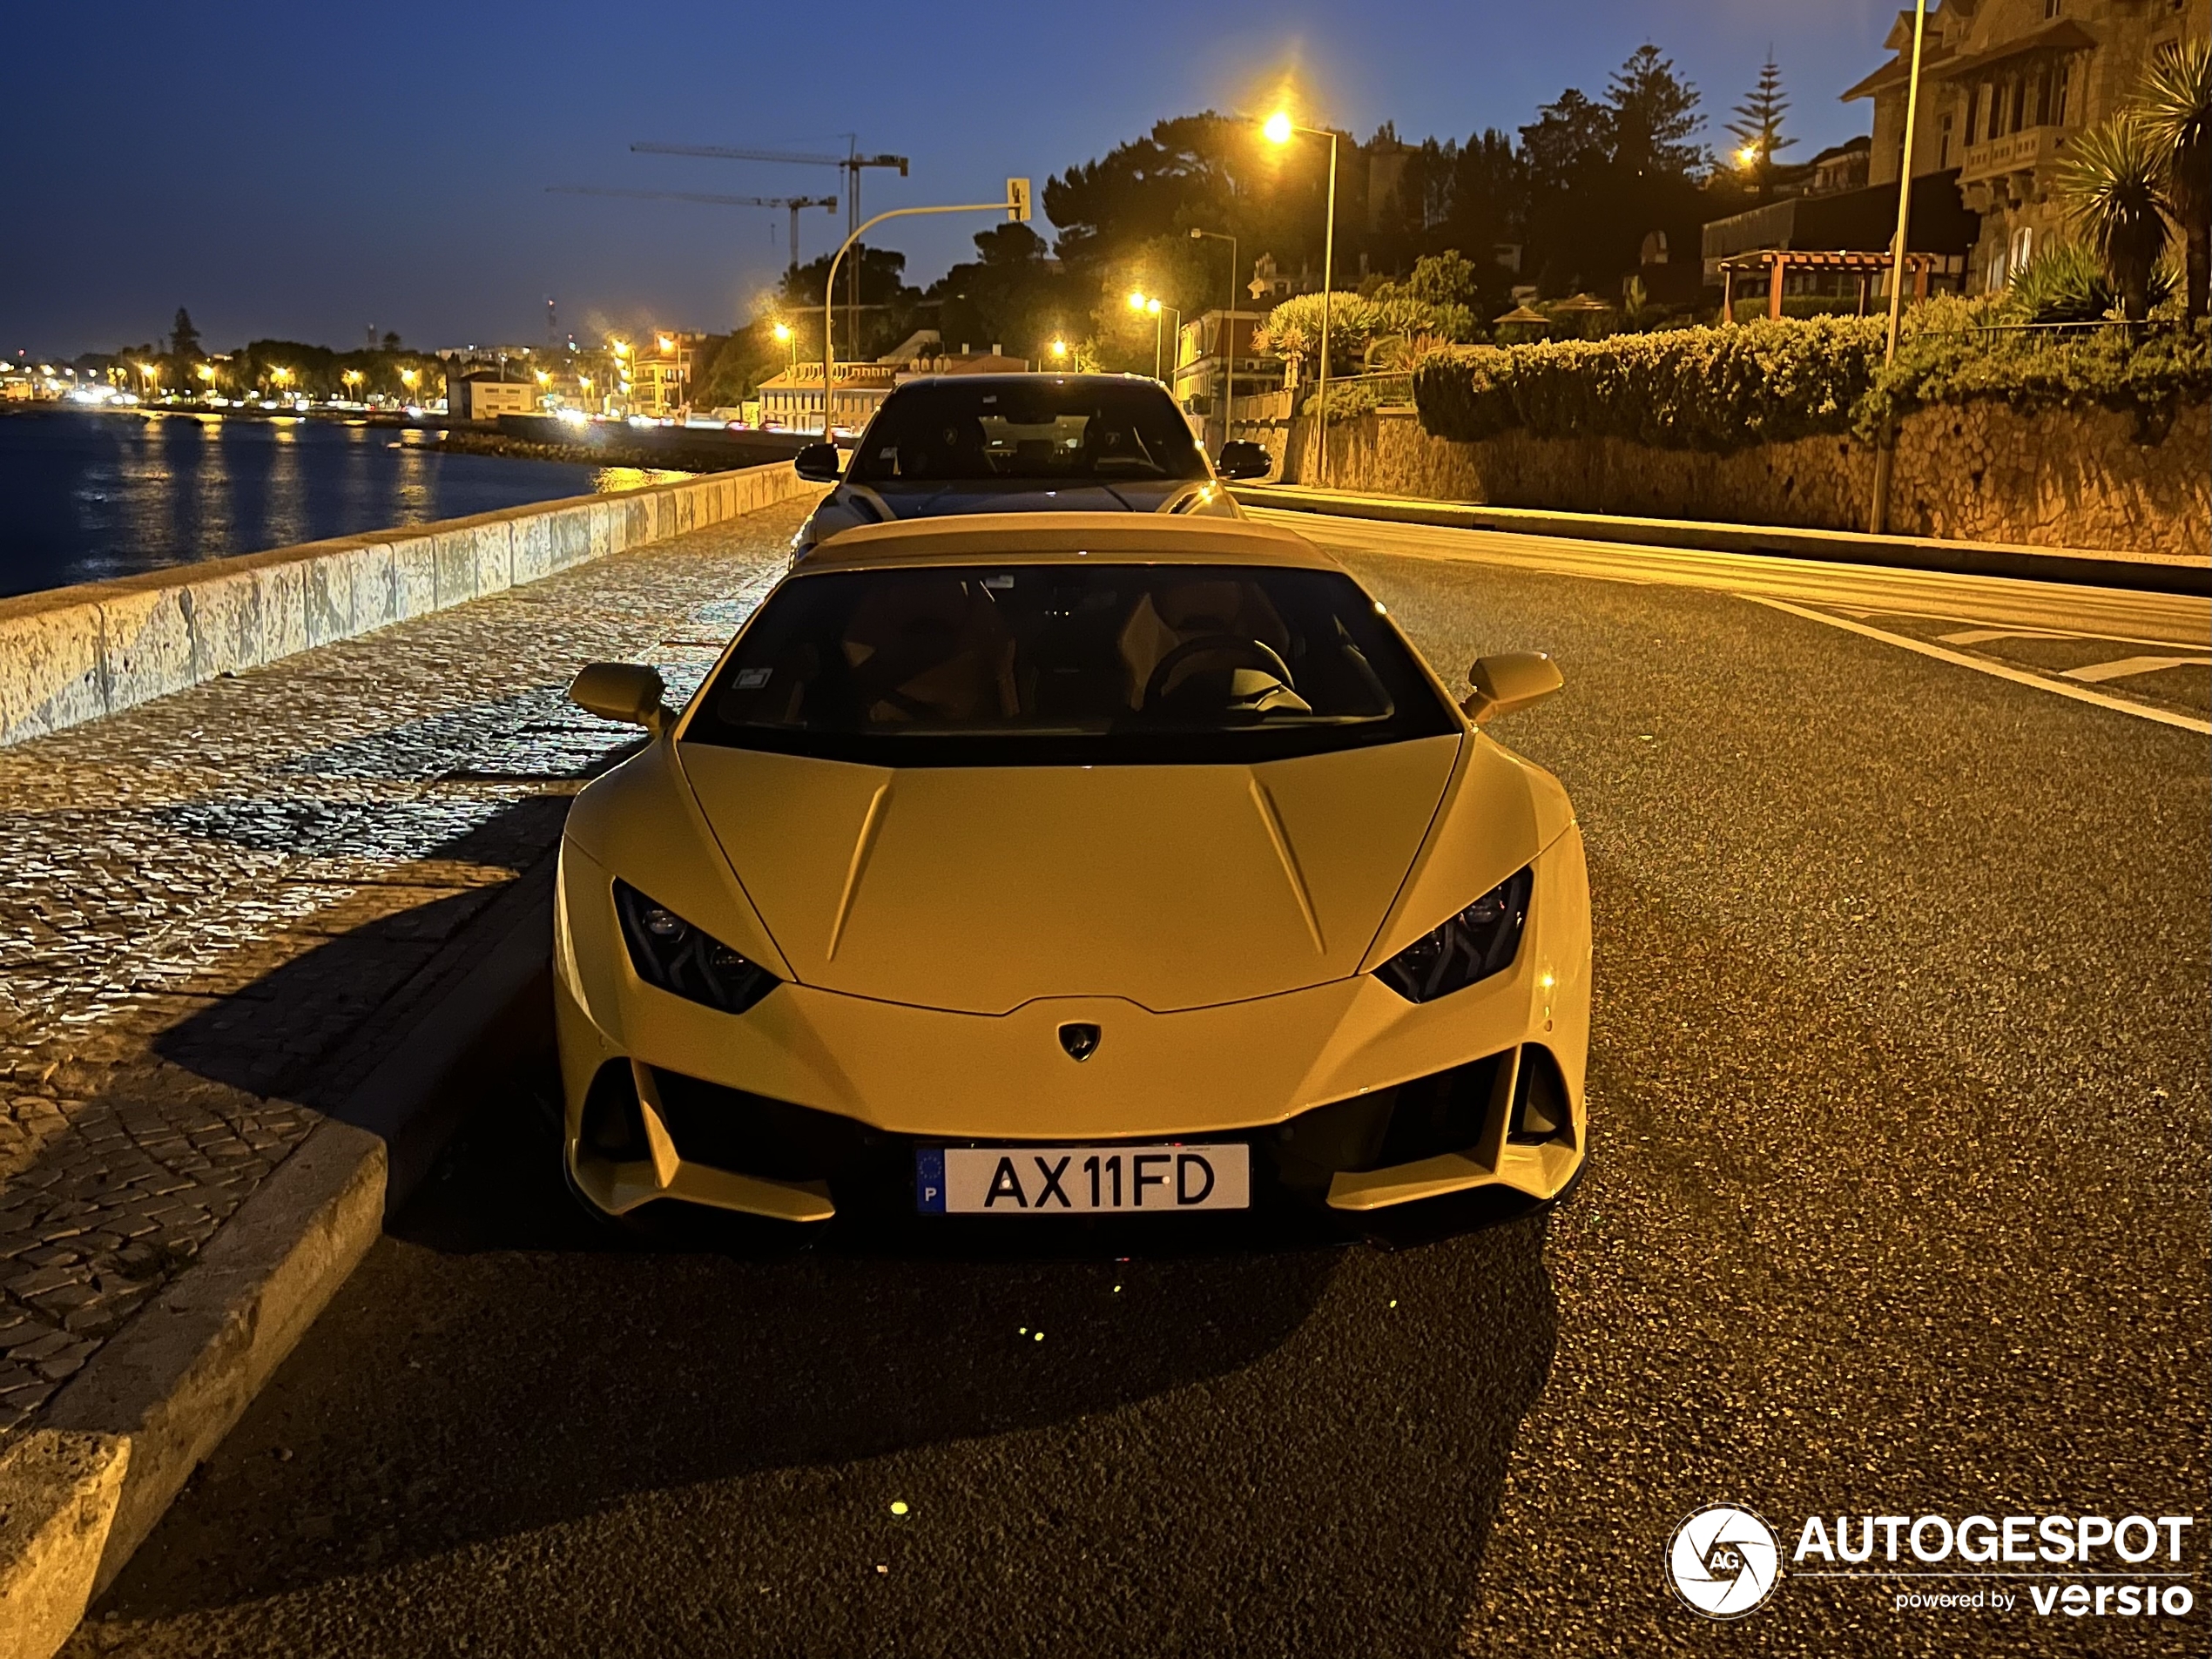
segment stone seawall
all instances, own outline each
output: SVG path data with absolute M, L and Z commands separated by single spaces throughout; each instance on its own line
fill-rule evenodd
M 2132 415 L 2101 409 L 2020 413 L 1992 400 L 1918 412 L 1901 423 L 1893 468 L 1890 531 L 1945 539 L 2204 557 L 2212 548 L 2212 407 L 2184 405 L 2164 434 L 2143 442 Z M 1327 482 L 1331 488 L 1500 506 L 1854 531 L 1865 529 L 1875 462 L 1871 448 L 1849 437 L 1811 438 L 1723 455 L 1654 448 L 1620 439 L 1549 439 L 1514 432 L 1471 444 L 1431 437 L 1412 411 L 1385 410 L 1331 423 Z M 1294 424 L 1284 482 L 1312 482 L 1316 473 L 1312 422 L 1303 417 Z
M 55 731 L 212 678 L 520 585 L 590 560 L 711 525 L 820 489 L 778 463 L 616 494 L 527 506 L 475 516 L 281 549 L 0 600 L 0 745 Z

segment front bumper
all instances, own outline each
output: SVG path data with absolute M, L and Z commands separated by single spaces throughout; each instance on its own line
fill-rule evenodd
M 1353 1212 L 1492 1185 L 1548 1200 L 1568 1185 L 1583 1157 L 1589 954 L 1586 880 L 1579 834 L 1571 829 L 1536 860 L 1529 923 L 1513 968 L 1461 993 L 1413 1006 L 1368 974 L 1252 1001 L 1159 1015 L 1109 996 L 1041 998 L 1000 1016 L 890 1004 L 786 982 L 744 1015 L 726 1015 L 644 985 L 631 971 L 613 916 L 610 873 L 564 845 L 556 927 L 556 1016 L 566 1097 L 566 1153 L 577 1190 L 610 1214 L 665 1197 L 794 1221 L 826 1220 L 841 1208 L 912 1201 L 913 1150 L 924 1146 L 1246 1139 L 1257 1172 L 1283 1193 Z M 1097 1052 L 1079 1065 L 1059 1047 L 1057 1027 L 1074 1021 L 1101 1027 Z

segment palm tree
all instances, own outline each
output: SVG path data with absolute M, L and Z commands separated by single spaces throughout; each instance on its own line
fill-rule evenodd
M 2166 214 L 2169 209 L 2161 154 L 2139 114 L 2125 108 L 2107 121 L 2083 132 L 2070 145 L 2057 182 L 2069 219 L 2104 263 L 2121 294 L 2123 316 L 2137 321 L 2148 314 L 2150 279 L 2167 238 Z
M 2212 38 L 2199 37 L 2157 56 L 2141 82 L 2140 102 L 2143 124 L 2163 163 L 2165 192 L 2183 234 L 2187 315 L 2193 320 L 2205 316 L 2208 307 L 2208 277 L 2212 277 Z

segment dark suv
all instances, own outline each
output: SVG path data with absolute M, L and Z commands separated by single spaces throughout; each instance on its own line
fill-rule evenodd
M 802 477 L 837 483 L 793 537 L 794 557 L 803 557 L 819 542 L 853 526 L 926 516 L 1008 511 L 1117 511 L 1241 516 L 1220 479 L 1263 475 L 1271 465 L 1264 451 L 1252 442 L 1227 443 L 1218 469 L 1208 462 L 1170 393 L 1157 381 L 1122 375 L 1027 374 L 929 376 L 905 382 L 890 393 L 857 442 L 846 465 L 830 443 L 810 445 L 795 461 Z

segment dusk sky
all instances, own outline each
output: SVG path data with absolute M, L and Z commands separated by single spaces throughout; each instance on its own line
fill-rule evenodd
M 61 355 L 156 336 L 183 303 L 215 350 L 260 335 L 357 346 L 370 325 L 422 347 L 543 340 L 545 298 L 579 335 L 619 323 L 728 329 L 784 266 L 782 212 L 547 194 L 548 185 L 580 184 L 773 196 L 838 191 L 833 170 L 632 155 L 633 139 L 841 151 L 843 132 L 913 159 L 912 177 L 869 173 L 865 208 L 996 197 L 1008 173 L 1045 179 L 1181 112 L 1255 108 L 1288 70 L 1312 91 L 1306 114 L 1366 136 L 1387 119 L 1407 138 L 1516 127 L 1568 84 L 1600 95 L 1608 71 L 1649 38 L 1704 93 L 1710 143 L 1772 46 L 1792 98 L 1793 159 L 1866 130 L 1869 107 L 1836 96 L 1878 63 L 1895 0 L 1589 0 L 1540 6 L 1457 0 L 1024 6 L 482 3 L 157 5 L 86 2 L 13 8 L 0 102 L 8 257 L 0 262 L 0 335 L 7 350 Z M 880 239 L 909 253 L 908 279 L 926 283 L 966 252 L 982 219 L 887 226 Z M 803 220 L 801 253 L 821 253 L 842 209 Z

